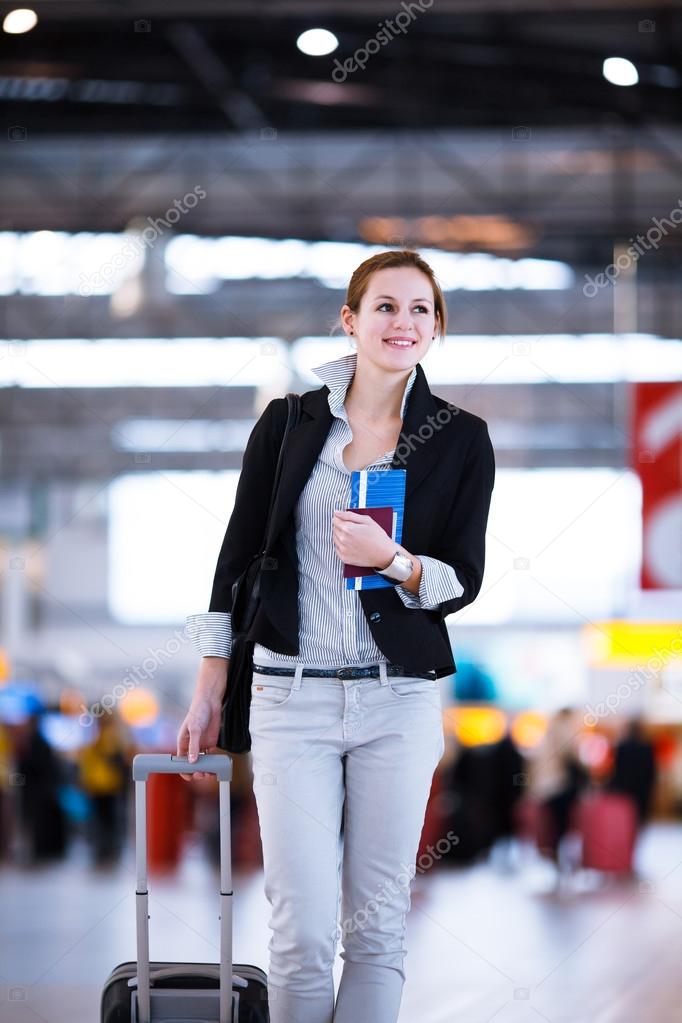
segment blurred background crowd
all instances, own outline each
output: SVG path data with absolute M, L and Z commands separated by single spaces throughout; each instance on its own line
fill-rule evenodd
M 425 856 L 438 849 L 432 867 L 464 866 L 491 858 L 513 871 L 530 850 L 556 866 L 556 883 L 578 869 L 590 868 L 625 877 L 637 874 L 634 857 L 638 833 L 652 820 L 682 820 L 682 745 L 676 728 L 651 726 L 639 716 L 596 727 L 585 724 L 578 709 L 565 707 L 550 715 L 528 710 L 512 714 L 502 711 L 493 699 L 459 703 L 453 684 L 445 687 L 446 752 L 435 774 L 420 850 Z M 122 854 L 133 845 L 134 795 L 130 766 L 135 752 L 167 752 L 170 746 L 153 738 L 172 735 L 173 719 L 138 726 L 129 707 L 108 710 L 86 728 L 68 710 L 75 693 L 65 693 L 62 707 L 41 706 L 39 696 L 25 686 L 6 686 L 0 693 L 0 751 L 5 769 L 0 806 L 2 861 L 26 868 L 61 860 L 76 850 L 97 869 L 117 868 Z M 172 775 L 150 779 L 150 870 L 169 873 L 179 866 L 187 843 L 200 838 L 209 859 L 218 865 L 217 782 L 210 779 L 188 786 Z M 258 869 L 262 860 L 248 754 L 233 757 L 232 820 L 234 866 L 245 870 Z M 437 841 L 449 834 L 441 850 Z

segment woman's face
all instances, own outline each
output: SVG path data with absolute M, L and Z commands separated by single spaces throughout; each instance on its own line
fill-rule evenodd
M 349 334 L 353 329 L 359 357 L 387 370 L 411 369 L 424 357 L 430 346 L 437 327 L 433 292 L 429 278 L 415 267 L 397 267 L 375 271 L 371 277 L 357 314 L 353 314 L 346 304 L 342 311 L 343 324 Z

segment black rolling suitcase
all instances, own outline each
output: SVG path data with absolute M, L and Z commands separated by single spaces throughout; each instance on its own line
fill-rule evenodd
M 135 784 L 136 840 L 136 868 L 137 962 L 122 963 L 112 971 L 104 987 L 101 1002 L 101 1023 L 252 1023 L 269 1023 L 266 974 L 258 967 L 232 963 L 232 898 L 229 785 L 232 775 L 232 761 L 228 755 L 202 753 L 194 764 L 189 764 L 186 758 L 165 754 L 138 754 L 133 761 L 133 776 Z M 220 818 L 220 964 L 149 962 L 146 789 L 148 776 L 153 773 L 193 773 L 197 771 L 215 773 L 219 780 Z

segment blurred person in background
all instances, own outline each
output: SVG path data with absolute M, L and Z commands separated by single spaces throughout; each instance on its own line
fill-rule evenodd
M 524 760 L 508 731 L 498 742 L 470 746 L 460 746 L 455 756 L 441 767 L 438 807 L 445 815 L 448 828 L 458 834 L 458 842 L 451 847 L 445 858 L 454 863 L 471 863 L 488 852 L 500 841 L 500 848 L 496 855 L 501 866 L 508 862 L 510 854 L 509 841 L 514 833 L 514 805 L 524 792 L 518 781 L 524 767 Z
M 126 830 L 126 798 L 132 758 L 132 746 L 116 715 L 107 713 L 98 719 L 99 732 L 95 741 L 81 749 L 79 756 L 80 783 L 90 802 L 90 837 L 94 864 L 99 867 L 113 866 L 118 862 L 124 842 Z
M 646 737 L 643 721 L 639 718 L 634 718 L 627 723 L 625 732 L 615 746 L 613 772 L 609 782 L 609 789 L 629 795 L 636 805 L 639 825 L 643 824 L 649 816 L 652 795 L 656 778 L 656 768 L 653 743 Z
M 580 732 L 580 724 L 574 711 L 570 708 L 562 708 L 550 719 L 546 733 L 529 764 L 529 794 L 538 801 L 548 817 L 550 826 L 543 842 L 541 851 L 550 857 L 555 863 L 559 863 L 559 852 L 561 841 L 571 825 L 571 814 L 581 792 L 587 783 L 588 776 L 578 757 L 577 743 Z
M 492 791 L 493 813 L 495 824 L 495 841 L 500 843 L 500 863 L 511 864 L 511 845 L 515 832 L 515 806 L 524 793 L 522 782 L 524 769 L 524 759 L 507 728 L 503 737 L 491 747 L 491 751 L 495 768 L 494 775 L 495 783 Z
M 36 713 L 30 716 L 18 743 L 16 763 L 17 787 L 19 795 L 21 824 L 26 845 L 26 859 L 29 864 L 36 864 L 62 858 L 66 850 L 67 838 L 66 820 L 60 803 L 59 793 L 64 774 L 60 758 L 41 733 L 41 715 Z
M 12 839 L 12 808 L 11 803 L 10 778 L 14 773 L 14 756 L 9 731 L 5 725 L 0 722 L 0 862 L 8 858 Z

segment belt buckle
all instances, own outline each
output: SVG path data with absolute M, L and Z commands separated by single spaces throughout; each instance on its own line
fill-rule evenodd
M 341 668 L 337 670 L 336 675 L 338 679 L 349 679 L 353 676 L 351 675 L 352 669 L 345 667 L 347 668 Z

